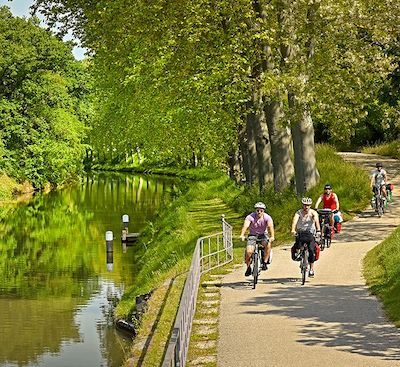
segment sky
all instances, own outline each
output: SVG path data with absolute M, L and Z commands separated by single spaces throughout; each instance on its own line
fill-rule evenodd
M 33 4 L 34 0 L 11 0 L 13 1 L 5 0 L 0 0 L 0 6 L 1 6 L 5 5 L 9 7 L 14 16 L 18 16 L 20 17 L 24 16 L 28 17 L 30 16 L 29 11 L 29 7 Z M 85 49 L 79 47 L 75 47 L 73 50 L 74 57 L 78 60 L 82 60 L 84 57 Z M 66 36 L 65 40 L 72 39 L 72 35 Z

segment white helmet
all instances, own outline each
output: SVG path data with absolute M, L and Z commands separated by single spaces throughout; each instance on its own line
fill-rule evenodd
M 301 201 L 303 203 L 301 204 L 307 205 L 311 205 L 312 203 L 312 199 L 309 197 L 303 197 Z
M 262 202 L 257 202 L 254 206 L 255 209 L 264 209 L 264 210 L 266 209 L 266 205 Z

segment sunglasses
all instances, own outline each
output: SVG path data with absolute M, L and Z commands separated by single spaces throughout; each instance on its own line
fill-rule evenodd
M 263 209 L 256 209 L 256 212 L 263 212 L 265 210 Z

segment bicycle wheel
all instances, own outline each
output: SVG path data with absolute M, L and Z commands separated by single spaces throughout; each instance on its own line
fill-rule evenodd
M 323 238 L 325 237 L 321 238 L 320 244 L 320 248 L 322 252 L 325 248 L 325 238 Z
M 331 245 L 331 228 L 330 226 L 326 226 L 326 237 L 325 235 L 326 241 L 326 246 L 328 249 Z
M 321 251 L 323 251 L 325 247 L 325 235 L 324 231 L 325 233 L 324 229 L 322 229 L 320 241 L 320 247 Z
M 259 264 L 259 255 L 257 251 L 256 250 L 253 254 L 253 289 L 255 289 L 258 280 L 259 268 L 258 270 Z
M 383 205 L 383 201 L 382 197 L 378 197 L 377 201 L 378 215 L 380 218 L 383 215 L 384 211 Z
M 302 285 L 306 284 L 305 283 L 308 266 L 308 249 L 304 249 L 303 254 L 303 256 L 301 262 L 301 267 L 302 281 Z

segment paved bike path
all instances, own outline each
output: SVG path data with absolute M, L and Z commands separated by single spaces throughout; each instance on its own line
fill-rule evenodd
M 322 366 L 359 367 L 400 366 L 400 331 L 386 320 L 380 304 L 375 297 L 370 295 L 361 274 L 362 260 L 366 253 L 390 234 L 400 223 L 400 163 L 396 160 L 370 155 L 348 153 L 344 158 L 362 165 L 371 172 L 377 160 L 383 161 L 392 182 L 395 186 L 390 212 L 379 218 L 368 208 L 352 221 L 344 223 L 342 233 L 336 235 L 331 247 L 323 251 L 315 266 L 316 276 L 301 286 L 299 264 L 290 259 L 290 246 L 275 247 L 273 262 L 269 270 L 263 272 L 256 290 L 252 289 L 251 278 L 244 278 L 244 265 L 224 277 L 221 291 L 220 332 L 217 354 L 217 367 L 289 366 L 304 367 Z

